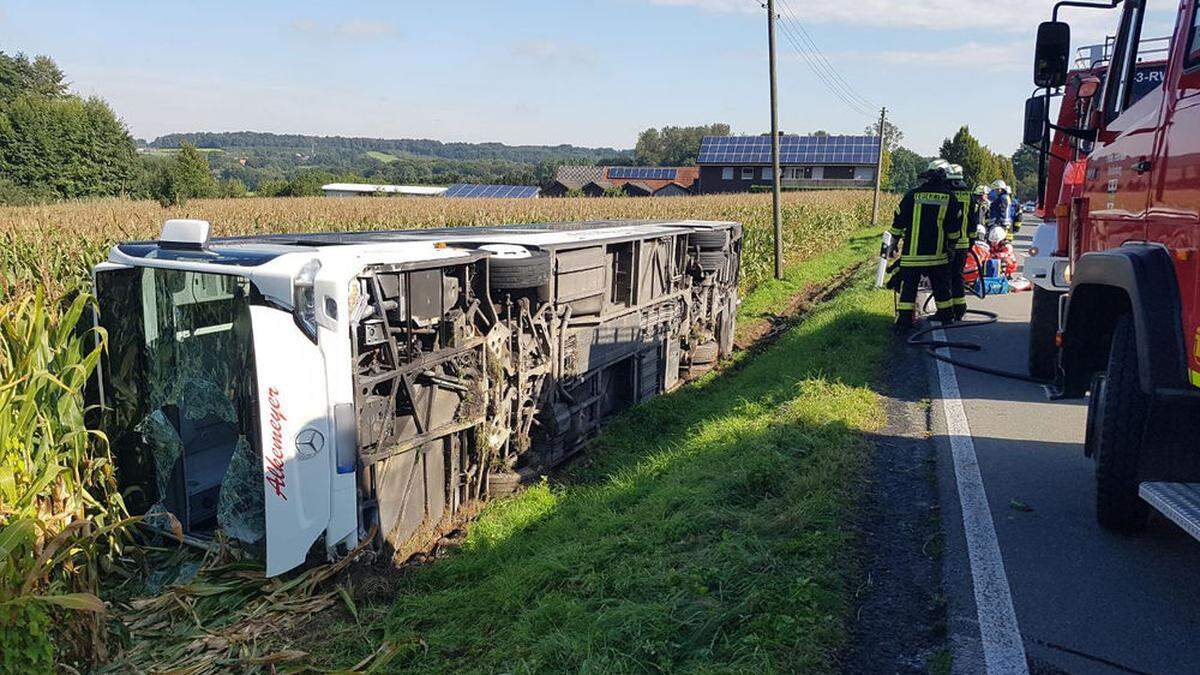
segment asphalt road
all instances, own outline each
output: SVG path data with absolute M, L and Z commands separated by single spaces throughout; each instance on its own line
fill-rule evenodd
M 1083 401 L 1051 402 L 1041 386 L 955 368 L 1021 637 L 1032 672 L 1115 673 L 1125 672 L 1200 673 L 1200 544 L 1161 518 L 1145 534 L 1130 538 L 1100 530 L 1094 515 L 1094 464 L 1081 451 L 1086 413 Z M 935 370 L 930 366 L 934 436 L 938 440 L 940 505 L 945 546 L 943 586 L 947 594 L 949 631 L 957 672 L 984 672 L 978 620 L 960 502 Z M 999 313 L 1001 322 L 990 326 L 952 331 L 952 337 L 983 344 L 982 353 L 956 352 L 955 357 L 1024 373 L 1031 294 L 1023 293 L 971 301 L 972 305 Z M 1026 227 L 1018 243 L 1027 247 L 1033 228 Z

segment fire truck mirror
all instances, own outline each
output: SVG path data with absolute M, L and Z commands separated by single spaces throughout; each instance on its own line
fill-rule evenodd
M 1040 148 L 1042 144 L 1046 120 L 1046 96 L 1039 95 L 1027 99 L 1025 106 L 1025 117 L 1023 139 L 1024 144 Z
M 1035 52 L 1034 81 L 1036 86 L 1046 88 L 1056 88 L 1064 85 L 1067 78 L 1070 54 L 1070 26 L 1064 22 L 1050 21 L 1039 25 Z

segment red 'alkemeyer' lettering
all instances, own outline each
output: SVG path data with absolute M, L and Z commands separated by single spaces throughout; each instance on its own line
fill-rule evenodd
M 287 419 L 283 413 L 279 397 L 279 391 L 273 387 L 268 389 L 268 402 L 270 407 L 269 422 L 271 429 L 271 446 L 269 451 L 264 454 L 264 476 L 266 481 L 274 490 L 275 494 L 286 501 L 287 497 L 285 493 L 286 482 L 285 477 L 283 447 L 283 422 Z

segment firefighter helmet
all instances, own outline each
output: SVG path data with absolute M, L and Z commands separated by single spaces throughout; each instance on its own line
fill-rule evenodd
M 982 184 L 975 187 L 974 192 L 975 195 L 986 195 L 988 191 L 988 186 Z
M 1002 179 L 998 179 L 992 183 L 991 186 L 994 190 L 1002 192 L 1009 192 L 1009 186 Z
M 956 164 L 950 164 L 946 169 L 947 178 L 953 180 L 962 180 L 964 176 L 963 166 Z

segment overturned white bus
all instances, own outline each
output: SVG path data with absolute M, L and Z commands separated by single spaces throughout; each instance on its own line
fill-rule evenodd
M 117 459 L 120 482 L 131 511 L 198 541 L 217 531 L 264 551 L 268 576 L 299 566 L 312 553 L 334 559 L 375 530 L 378 544 L 402 553 L 427 545 L 431 536 L 471 505 L 544 472 L 570 456 L 612 415 L 707 370 L 732 350 L 742 232 L 735 222 L 591 222 L 399 231 L 281 235 L 209 239 L 206 221 L 167 221 L 158 241 L 119 243 L 94 271 L 100 325 L 108 331 L 109 349 L 99 374 L 104 427 Z

